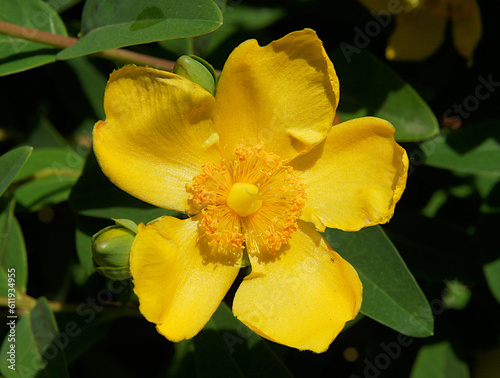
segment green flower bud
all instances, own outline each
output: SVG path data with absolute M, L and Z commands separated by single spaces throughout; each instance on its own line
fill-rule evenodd
M 114 280 L 122 280 L 131 278 L 130 269 L 129 258 L 132 244 L 135 238 L 135 233 L 129 229 L 118 225 L 115 225 L 104 228 L 93 236 L 92 243 L 93 262 L 96 271 L 108 278 Z
M 177 60 L 173 69 L 174 73 L 202 86 L 202 87 L 213 95 L 215 94 L 217 81 L 217 76 L 215 70 L 210 64 L 201 58 L 191 55 L 190 56 L 184 55 Z

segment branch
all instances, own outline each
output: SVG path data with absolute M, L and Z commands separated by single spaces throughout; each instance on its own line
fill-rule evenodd
M 29 28 L 0 20 L 0 34 L 4 34 L 13 37 L 31 41 L 48 45 L 62 49 L 66 48 L 74 44 L 79 40 L 76 38 L 63 36 L 51 33 Z M 94 54 L 107 59 L 119 61 L 123 63 L 132 63 L 144 65 L 169 71 L 173 69 L 175 62 L 138 53 L 123 49 L 113 49 Z
M 94 308 L 94 310 L 105 313 L 112 316 L 123 316 L 142 317 L 136 305 L 132 303 L 123 304 L 119 302 L 111 302 L 104 306 L 99 306 L 93 303 L 98 308 Z M 31 311 L 38 301 L 29 295 L 16 292 L 15 302 L 7 297 L 0 297 L 0 307 L 9 307 L 9 304 L 14 303 L 16 313 L 21 315 L 26 311 Z M 90 304 L 83 302 L 79 304 L 66 303 L 55 301 L 48 301 L 48 305 L 53 312 L 77 312 L 81 309 L 83 305 L 90 307 L 92 303 Z

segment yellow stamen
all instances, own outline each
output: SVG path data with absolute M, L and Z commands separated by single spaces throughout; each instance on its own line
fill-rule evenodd
M 297 220 L 305 204 L 305 192 L 304 185 L 295 175 L 291 167 L 285 165 L 278 156 L 264 151 L 261 145 L 246 147 L 240 145 L 236 148 L 233 159 L 222 160 L 220 164 L 204 164 L 201 173 L 185 186 L 190 194 L 189 198 L 193 206 L 193 212 L 201 211 L 202 217 L 200 224 L 202 232 L 200 237 L 207 237 L 209 245 L 219 244 L 220 250 L 227 248 L 242 249 L 246 247 L 249 254 L 268 252 L 273 253 L 282 247 L 297 229 Z

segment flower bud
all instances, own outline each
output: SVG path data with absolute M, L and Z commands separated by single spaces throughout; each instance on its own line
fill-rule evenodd
M 202 86 L 207 91 L 214 95 L 216 90 L 217 76 L 213 67 L 207 62 L 201 58 L 191 55 L 183 55 L 177 60 L 173 69 L 174 73 Z
M 131 278 L 129 260 L 131 247 L 136 234 L 129 229 L 118 225 L 115 225 L 104 228 L 93 236 L 92 243 L 93 262 L 96 271 L 108 278 L 114 280 L 122 280 Z

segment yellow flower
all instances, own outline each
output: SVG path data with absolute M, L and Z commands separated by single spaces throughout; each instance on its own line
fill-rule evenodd
M 353 267 L 332 249 L 315 229 L 334 227 L 350 231 L 388 221 L 405 187 L 408 161 L 405 151 L 393 140 L 394 128 L 384 120 L 367 117 L 332 126 L 339 95 L 339 83 L 333 66 L 314 31 L 307 29 L 292 33 L 261 48 L 255 40 L 245 41 L 231 53 L 223 69 L 215 97 L 196 84 L 174 74 L 149 68 L 128 66 L 112 73 L 105 94 L 106 121 L 97 122 L 94 131 L 94 149 L 103 172 L 118 186 L 132 195 L 156 206 L 188 213 L 194 216 L 183 220 L 172 217 L 162 217 L 146 225 L 141 224 L 132 248 L 130 266 L 142 314 L 167 338 L 175 342 L 195 336 L 212 316 L 240 271 L 244 252 L 248 253 L 253 271 L 241 283 L 234 297 L 233 312 L 246 325 L 263 337 L 288 346 L 320 352 L 325 351 L 347 322 L 356 316 L 361 306 L 362 285 Z
M 365 6 L 378 12 L 389 10 L 397 14 L 396 27 L 390 38 L 386 51 L 386 57 L 391 60 L 414 61 L 424 60 L 434 53 L 443 44 L 447 23 L 451 19 L 452 32 L 454 44 L 458 52 L 467 59 L 468 65 L 472 65 L 474 51 L 481 37 L 482 31 L 482 25 L 479 7 L 476 0 L 404 0 L 395 7 L 390 5 L 391 0 L 360 0 Z

